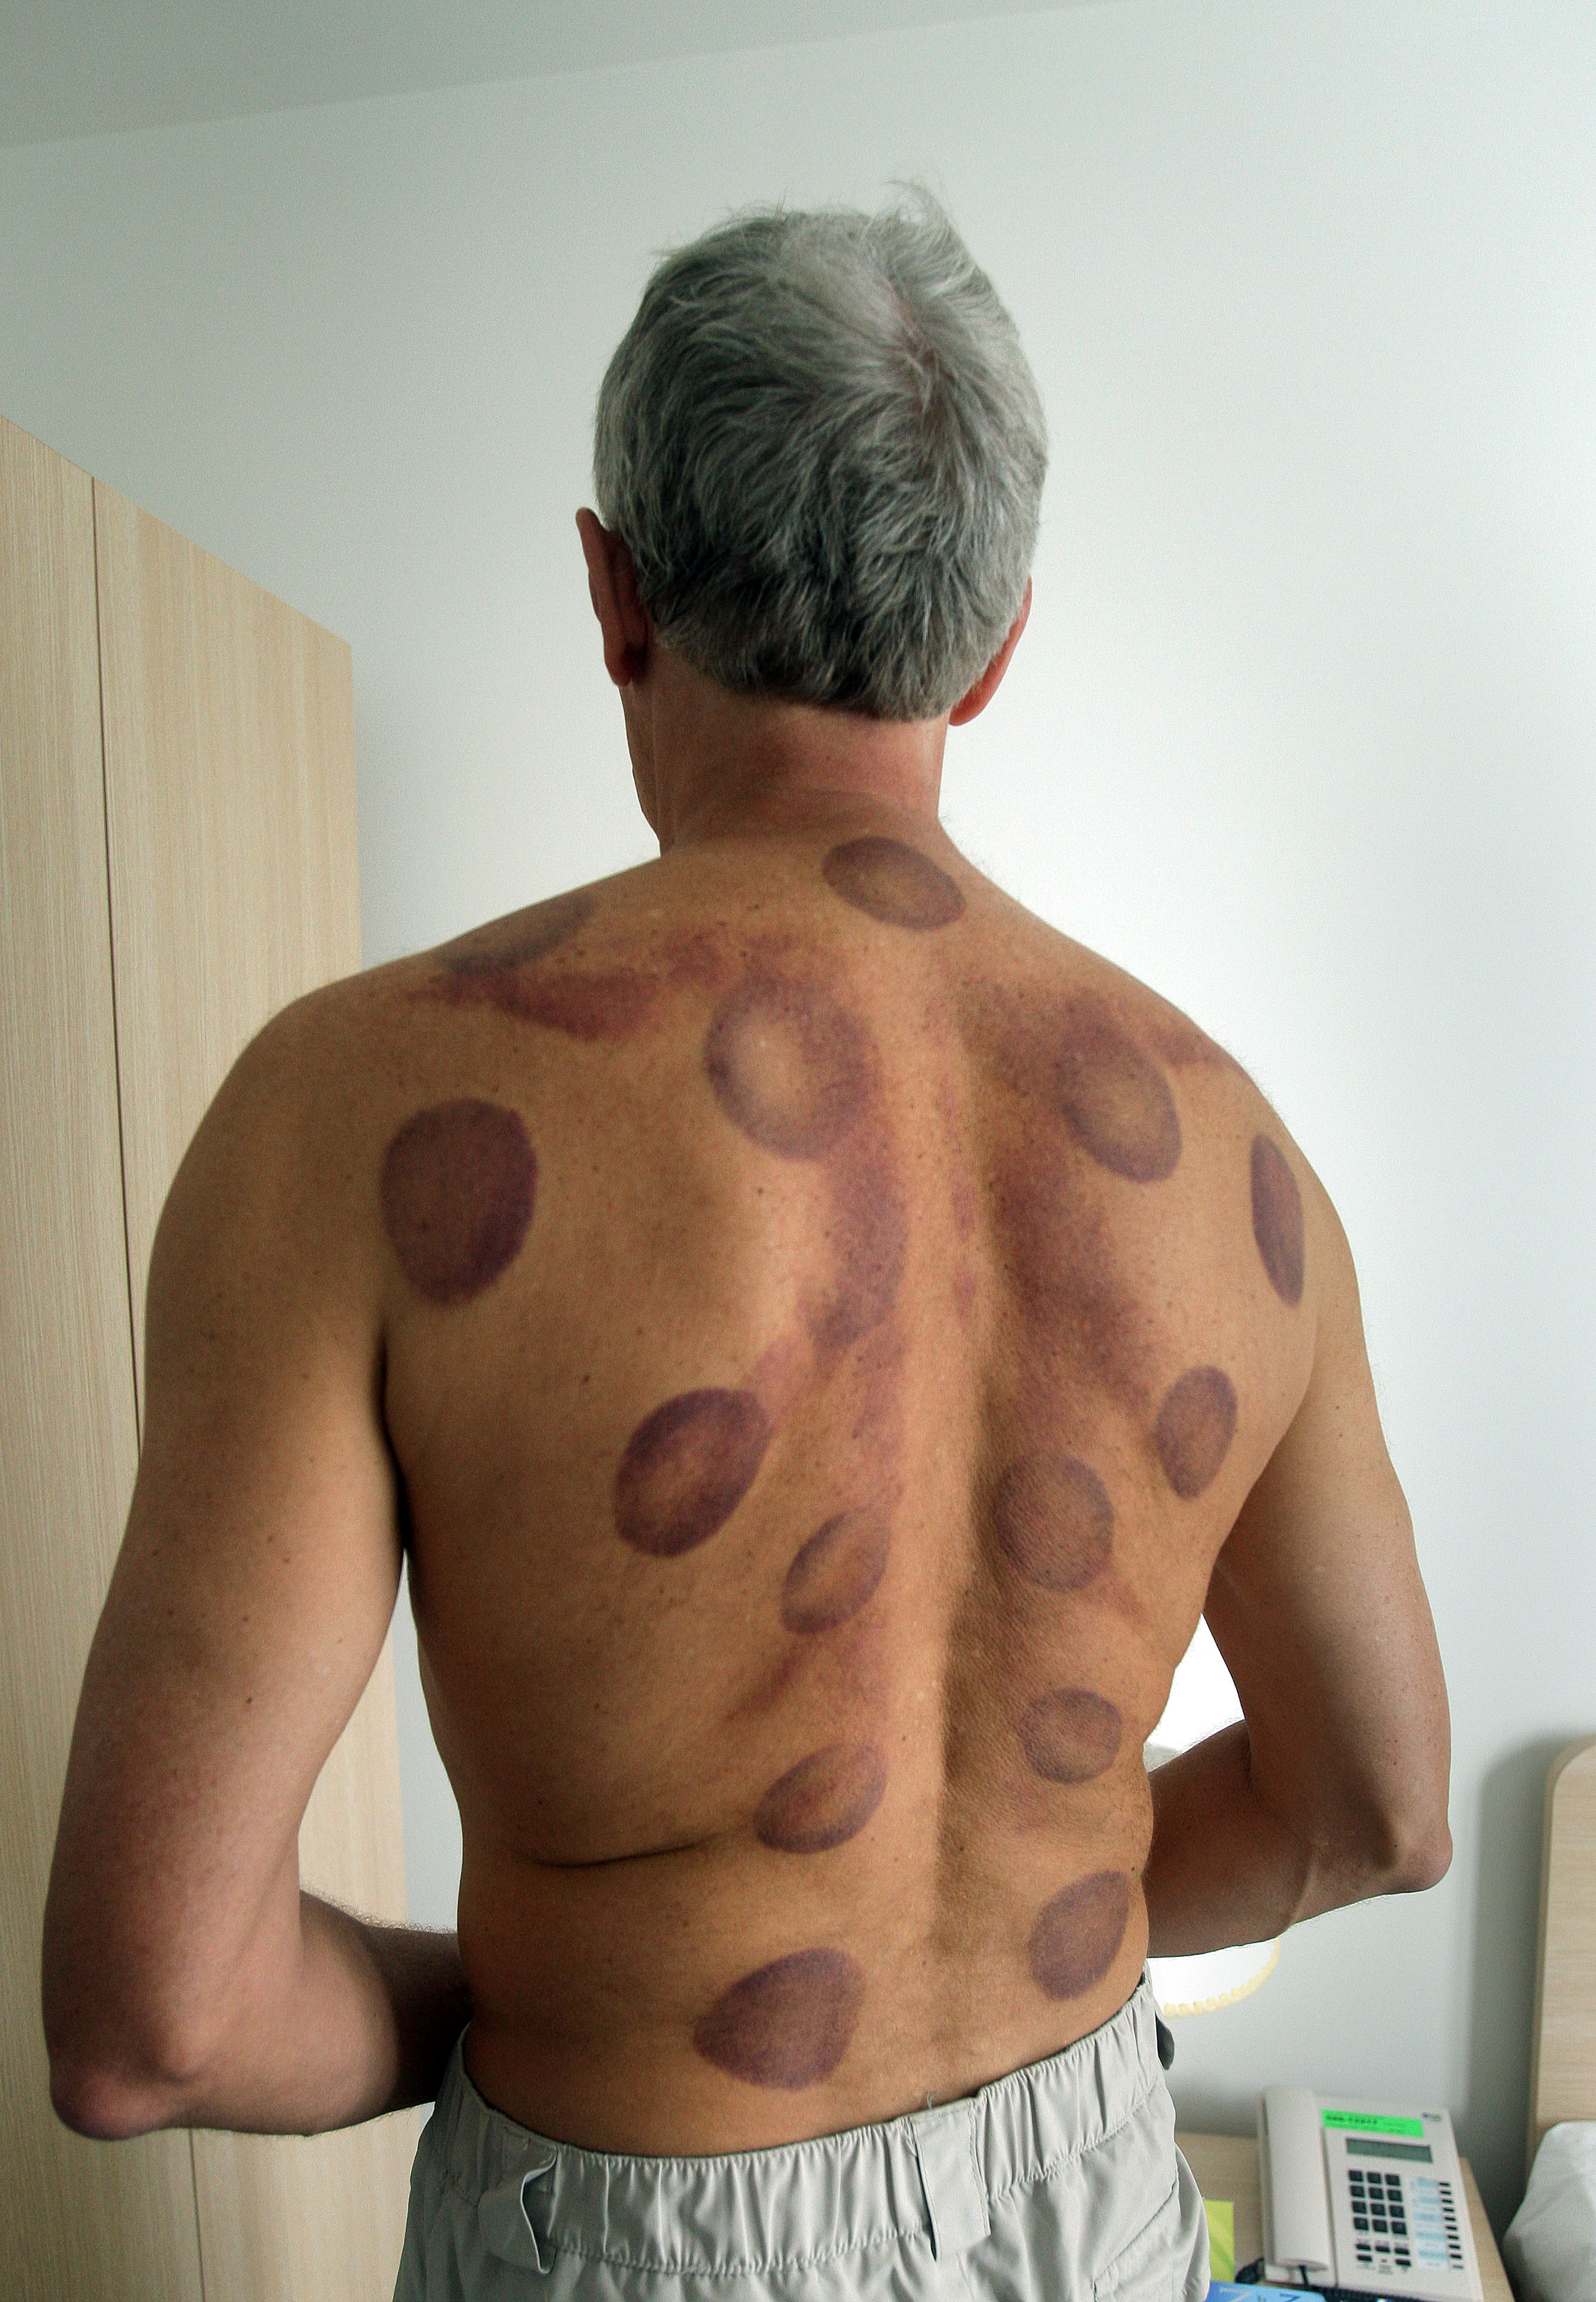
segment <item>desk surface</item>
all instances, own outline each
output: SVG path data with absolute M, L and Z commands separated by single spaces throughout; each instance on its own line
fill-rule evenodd
M 1262 2252 L 1262 2239 L 1257 2146 L 1254 2138 L 1215 2136 L 1180 2130 L 1176 2137 L 1204 2196 L 1234 2202 L 1236 2261 L 1239 2264 L 1257 2259 Z M 1469 2163 L 1464 2158 L 1460 2163 L 1485 2302 L 1514 2302 L 1509 2286 Z

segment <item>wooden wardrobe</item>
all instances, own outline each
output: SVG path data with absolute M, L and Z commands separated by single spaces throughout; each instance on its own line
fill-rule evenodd
M 0 2290 L 17 2302 L 390 2302 L 421 2112 L 307 2140 L 171 2131 L 109 2145 L 77 2138 L 52 2113 L 38 2002 L 42 1910 L 81 1673 L 129 1509 L 139 1446 L 146 1273 L 155 1222 L 175 1166 L 216 1088 L 244 1044 L 273 1012 L 304 991 L 359 966 L 350 660 L 348 646 L 0 418 L 0 1788 L 4 1801 L 0 1881 Z M 389 1647 L 318 1783 L 298 1841 L 303 1883 L 381 1919 L 403 1920 L 405 1899 L 391 1658 Z

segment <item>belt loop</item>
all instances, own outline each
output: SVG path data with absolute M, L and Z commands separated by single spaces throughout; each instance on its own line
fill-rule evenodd
M 522 2170 L 483 2195 L 478 2203 L 478 2219 L 483 2239 L 491 2254 L 514 2266 L 546 2272 L 549 2260 L 530 2214 L 525 2195 L 529 2186 L 550 2174 L 556 2161 L 551 2154 Z
M 927 2112 L 909 2113 L 908 2123 L 919 2165 L 930 2223 L 933 2251 L 937 2260 L 963 2252 L 990 2233 L 990 2206 L 976 2138 L 977 2102 L 969 2097 Z

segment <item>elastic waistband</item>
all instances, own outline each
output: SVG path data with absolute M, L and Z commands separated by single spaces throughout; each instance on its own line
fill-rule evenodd
M 946 2105 L 789 2145 L 719 2155 L 643 2156 L 591 2151 L 540 2136 L 490 2106 L 464 2070 L 462 2031 L 441 2088 L 429 2143 L 441 2157 L 443 2181 L 495 2221 L 499 2201 L 518 2232 L 524 2213 L 534 2251 L 537 2228 L 555 2232 L 555 2249 L 639 2269 L 720 2276 L 786 2267 L 920 2237 L 940 2256 L 966 2248 L 989 2230 L 991 2203 L 1089 2153 L 1133 2119 L 1162 2079 L 1151 1988 L 1145 1979 L 1116 2016 L 1068 2047 Z

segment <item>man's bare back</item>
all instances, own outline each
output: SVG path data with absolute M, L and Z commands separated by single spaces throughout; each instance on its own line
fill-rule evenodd
M 369 1221 L 387 1232 L 385 1419 L 405 1491 L 411 1582 L 428 1704 L 464 1823 L 459 1939 L 474 2003 L 466 2065 L 486 2097 L 539 2131 L 627 2151 L 717 2152 L 838 2129 L 961 2093 L 1091 2030 L 1128 1997 L 1148 1945 L 1140 1886 L 1153 1818 L 1141 1752 L 1203 1607 L 1215 1554 L 1306 1387 L 1315 1339 L 1315 1197 L 1283 1131 L 1237 1066 L 1166 1004 L 1006 900 L 938 832 L 869 806 L 823 830 L 705 841 L 344 987 L 374 1054 L 355 1098 Z
M 967 2196 L 995 2292 L 1018 2247 L 1061 2294 L 1120 2280 L 1142 2231 L 1147 2290 L 1201 2292 L 1206 2253 L 1138 1979 L 1145 1957 L 1261 1939 L 1340 1903 L 1432 1883 L 1448 1862 L 1446 1694 L 1406 1507 L 1381 1433 L 1349 1253 L 1328 1198 L 1245 1073 L 1170 1005 L 1006 900 L 957 853 L 937 817 L 946 734 L 987 707 L 1026 626 L 1046 433 L 1012 323 L 942 216 L 752 216 L 665 261 L 601 391 L 594 467 L 614 521 L 577 514 L 590 592 L 657 862 L 316 994 L 273 1020 L 234 1065 L 174 1180 L 149 1268 L 142 1457 L 126 1535 L 84 1679 L 45 1924 L 43 2011 L 58 2110 L 103 2137 L 177 2124 L 309 2132 L 435 2098 L 406 2237 L 406 2296 L 443 2292 L 492 2224 L 515 2257 L 533 2241 L 514 2170 L 542 2137 L 642 2158 L 620 2172 L 662 2260 L 687 2243 L 659 2167 L 727 2169 L 720 2155 L 861 2128 L 878 2169 L 896 2161 L 880 2122 L 1009 2078 L 1010 2126 L 1050 2110 L 1062 2151 L 998 2149 L 1037 2178 L 1032 2214 Z M 313 1786 L 382 1651 L 406 1550 L 432 1719 L 463 1818 L 458 1937 L 365 1920 L 301 1888 L 296 1836 Z M 726 2192 L 728 2247 L 773 2181 L 791 2211 L 766 2232 L 783 2278 L 816 2247 L 878 2256 L 875 2206 L 746 2158 Z M 1200 1614 L 1234 1676 L 1245 1718 L 1147 1776 L 1140 1754 Z M 926 2227 L 910 2206 L 880 2277 L 911 2296 Z

